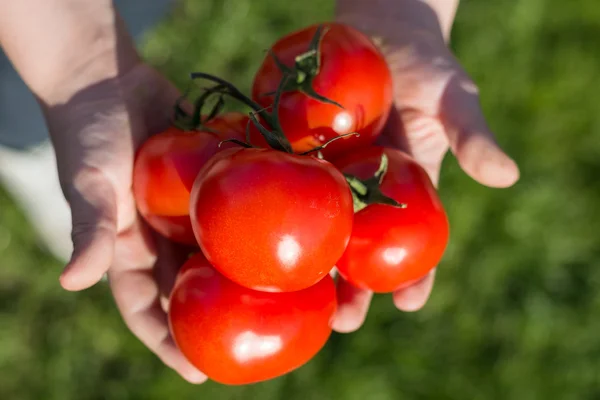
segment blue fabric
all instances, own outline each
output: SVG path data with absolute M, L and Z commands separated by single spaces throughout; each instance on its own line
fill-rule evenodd
M 20 78 L 8 60 L 4 53 L 0 51 L 0 145 L 17 149 L 26 149 L 40 144 L 48 139 L 48 133 L 38 104 L 34 97 Z M 158 23 L 165 16 L 174 0 L 114 0 L 115 6 L 126 23 L 130 32 L 138 44 L 143 37 L 144 33 Z

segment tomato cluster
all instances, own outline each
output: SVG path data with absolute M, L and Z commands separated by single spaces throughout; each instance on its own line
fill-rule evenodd
M 423 278 L 442 258 L 448 239 L 448 222 L 441 202 L 425 170 L 402 151 L 373 145 L 382 131 L 392 105 L 391 75 L 384 58 L 369 38 L 347 25 L 332 23 L 304 28 L 280 39 L 272 47 L 255 76 L 250 98 L 221 78 L 197 72 L 191 77 L 215 83 L 195 100 L 192 114 L 178 106 L 174 126 L 144 142 L 136 154 L 133 189 L 140 216 L 158 233 L 175 242 L 196 246 L 196 251 L 179 270 L 168 307 L 171 334 L 185 357 L 212 379 L 225 384 L 247 384 L 282 376 L 309 361 L 327 342 L 336 308 L 336 292 L 331 272 L 335 267 L 344 278 L 358 287 L 381 293 L 392 292 Z M 221 112 L 219 106 L 204 114 L 205 102 L 218 95 L 217 106 L 226 98 L 238 99 L 253 109 L 251 113 Z

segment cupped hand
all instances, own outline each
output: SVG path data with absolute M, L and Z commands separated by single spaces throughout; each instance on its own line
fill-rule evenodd
M 503 152 L 486 123 L 480 106 L 477 88 L 447 47 L 437 22 L 420 24 L 402 23 L 382 19 L 370 20 L 360 16 L 347 15 L 340 18 L 341 22 L 345 22 L 355 26 L 371 36 L 380 46 L 389 64 L 394 80 L 394 107 L 379 144 L 400 149 L 410 154 L 425 168 L 433 182 L 437 185 L 442 160 L 448 150 L 452 152 L 465 172 L 481 184 L 492 187 L 501 188 L 512 186 L 519 179 L 519 171 L 516 163 Z M 340 277 L 338 283 L 338 311 L 333 326 L 338 332 L 350 332 L 359 328 L 365 320 L 372 296 L 370 291 L 357 288 Z M 435 270 L 417 283 L 393 293 L 393 301 L 398 309 L 404 311 L 416 311 L 424 306 L 432 290 L 435 274 Z
M 65 103 L 45 107 L 45 113 L 56 153 L 61 185 L 71 208 L 73 225 L 72 237 L 74 246 L 73 254 L 60 278 L 61 285 L 68 290 L 81 290 L 96 284 L 107 272 L 110 286 L 117 305 L 126 324 L 135 335 L 167 365 L 175 370 L 190 382 L 199 383 L 207 378 L 190 364 L 176 347 L 169 333 L 165 304 L 178 268 L 187 252 L 152 234 L 137 214 L 132 191 L 132 172 L 135 150 L 149 135 L 157 133 L 166 128 L 179 92 L 154 70 L 141 63 L 121 76 L 105 80 L 81 90 Z

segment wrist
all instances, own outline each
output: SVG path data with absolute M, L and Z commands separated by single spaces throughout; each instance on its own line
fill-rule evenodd
M 43 103 L 51 105 L 66 101 L 82 89 L 102 81 L 116 77 L 139 62 L 133 43 L 112 4 L 112 0 L 20 0 L 16 2 L 0 3 L 0 42 L 5 52 L 27 85 Z
M 445 45 L 449 40 L 452 25 L 459 0 L 337 0 L 336 7 L 336 20 L 352 25 L 369 35 L 376 37 L 380 36 L 387 37 L 407 34 L 424 36 L 432 43 L 437 42 Z
M 94 40 L 89 42 L 86 50 L 75 53 L 70 57 L 69 62 L 62 63 L 62 67 L 56 68 L 54 74 L 36 88 L 32 88 L 43 102 L 49 106 L 66 102 L 76 94 L 88 88 L 116 79 L 126 74 L 140 64 L 141 60 L 132 41 L 118 17 L 114 26 L 97 34 Z

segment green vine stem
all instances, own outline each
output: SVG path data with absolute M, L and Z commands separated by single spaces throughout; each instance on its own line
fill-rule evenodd
M 221 78 L 214 75 L 202 72 L 194 72 L 190 74 L 191 80 L 202 79 L 214 82 L 221 86 L 221 92 L 227 94 L 232 97 L 241 102 L 250 108 L 256 113 L 260 115 L 271 126 L 271 117 L 261 105 L 254 101 L 239 90 L 239 89 L 229 82 Z
M 278 115 L 278 109 L 283 88 L 287 81 L 287 77 L 281 80 L 273 105 L 273 112 L 269 113 L 266 108 L 263 107 L 244 94 L 232 84 L 223 79 L 207 73 L 199 72 L 191 73 L 191 79 L 205 79 L 216 83 L 221 86 L 220 93 L 228 95 L 241 102 L 253 110 L 249 115 L 251 121 L 257 128 L 271 147 L 284 152 L 293 153 L 292 147 L 289 141 L 285 136 L 280 125 Z M 271 132 L 258 121 L 257 114 L 272 128 Z
M 218 147 L 220 148 L 223 144 L 231 142 L 239 145 L 242 147 L 247 148 L 252 148 L 254 147 L 250 144 L 240 140 L 232 138 L 233 139 L 226 139 L 219 142 Z
M 205 127 L 205 124 L 217 116 L 222 110 L 224 106 L 224 101 L 223 96 L 220 92 L 222 91 L 222 86 L 218 85 L 208 88 L 203 89 L 202 93 L 194 102 L 194 107 L 190 115 L 183 107 L 182 103 L 188 99 L 191 89 L 191 85 L 186 90 L 183 95 L 178 98 L 174 107 L 174 115 L 171 123 L 178 128 L 185 131 L 198 130 L 210 131 L 210 129 Z M 204 118 L 202 117 L 203 111 L 209 98 L 217 94 L 219 97 L 215 104 Z
M 358 137 L 361 135 L 357 132 L 351 132 L 349 133 L 340 135 L 332 138 L 326 142 L 319 146 L 312 149 L 298 154 L 301 155 L 307 155 L 314 152 L 319 152 L 324 149 L 331 143 L 343 138 L 353 136 Z M 319 158 L 323 159 L 322 152 L 319 157 Z
M 321 53 L 320 49 L 323 38 L 329 28 L 319 25 L 309 45 L 308 50 L 295 58 L 295 64 L 292 69 L 281 62 L 272 50 L 270 54 L 283 75 L 276 91 L 270 95 L 274 95 L 272 112 L 268 112 L 266 108 L 247 96 L 232 84 L 221 78 L 207 73 L 195 72 L 191 74 L 192 81 L 199 79 L 207 80 L 216 84 L 214 91 L 223 95 L 227 95 L 239 101 L 243 104 L 252 109 L 249 122 L 257 128 L 270 147 L 284 152 L 293 153 L 291 144 L 285 135 L 281 126 L 279 116 L 279 107 L 283 93 L 293 90 L 298 90 L 319 101 L 335 105 L 342 108 L 340 104 L 316 93 L 313 87 L 313 80 L 319 73 L 321 66 Z M 318 152 L 334 141 L 349 136 L 360 136 L 355 132 L 338 136 L 311 150 L 302 153 L 299 155 L 307 155 L 313 152 Z M 250 141 L 249 124 L 246 130 L 247 145 L 251 146 Z M 270 130 L 261 124 L 257 115 L 272 129 Z

